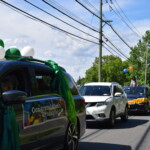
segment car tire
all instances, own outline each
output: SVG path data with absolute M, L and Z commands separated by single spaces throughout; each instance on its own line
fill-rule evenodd
M 113 127 L 115 126 L 115 110 L 113 109 L 111 109 L 110 116 L 108 122 L 108 126 L 112 128 Z
M 148 115 L 149 111 L 149 105 L 147 103 L 144 111 L 145 116 L 146 115 Z
M 128 108 L 126 106 L 125 109 L 123 116 L 121 116 L 121 120 L 125 122 L 128 120 Z
M 76 129 L 76 127 L 73 123 L 69 123 L 66 133 L 65 142 L 64 146 L 64 150 L 77 150 L 79 139 L 79 131 L 77 127 Z

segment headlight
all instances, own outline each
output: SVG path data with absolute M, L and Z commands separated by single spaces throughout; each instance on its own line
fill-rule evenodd
M 97 107 L 100 106 L 107 105 L 109 103 L 106 101 L 102 102 L 98 102 L 96 105 Z

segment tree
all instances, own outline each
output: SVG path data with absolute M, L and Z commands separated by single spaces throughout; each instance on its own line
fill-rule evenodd
M 123 74 L 123 69 L 126 67 L 128 67 L 128 62 L 123 62 L 119 57 L 111 56 L 113 55 L 109 55 L 107 56 L 103 56 L 102 59 L 102 81 L 105 82 L 117 82 L 123 85 L 125 84 L 123 83 L 129 84 L 130 78 L 129 80 L 129 75 L 124 73 Z M 86 74 L 84 82 L 97 82 L 98 80 L 98 58 L 95 58 L 95 60 L 92 66 L 87 71 L 86 69 Z
M 145 84 L 145 77 L 146 61 L 147 58 L 147 64 L 148 64 L 147 66 L 150 64 L 150 30 L 148 31 L 146 31 L 145 36 L 144 35 L 140 41 L 139 39 L 139 41 L 135 47 L 133 48 L 132 49 L 130 53 L 130 57 L 128 61 L 128 63 L 134 67 L 134 69 L 132 73 L 132 75 L 136 76 L 138 80 L 139 84 Z M 150 67 L 147 67 L 147 71 L 146 73 L 147 75 L 147 84 L 150 85 Z

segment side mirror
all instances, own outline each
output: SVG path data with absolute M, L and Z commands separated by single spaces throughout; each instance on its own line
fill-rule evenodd
M 27 93 L 22 91 L 16 90 L 8 90 L 10 91 L 3 92 L 2 95 L 2 99 L 4 103 L 8 105 L 15 104 L 21 104 L 25 103 L 25 100 L 27 96 Z
M 116 97 L 120 97 L 122 94 L 123 93 L 117 92 L 113 95 Z

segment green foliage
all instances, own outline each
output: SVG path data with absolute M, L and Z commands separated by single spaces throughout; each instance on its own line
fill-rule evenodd
M 129 85 L 130 83 L 130 78 L 131 80 L 132 76 L 136 76 L 136 77 L 138 80 L 139 85 L 141 84 L 145 84 L 145 75 L 146 57 L 147 59 L 147 83 L 149 86 L 150 84 L 150 42 L 150 30 L 148 31 L 146 31 L 145 36 L 143 36 L 141 40 L 140 39 L 136 46 L 131 49 L 130 55 L 128 60 L 124 61 L 121 60 L 121 58 L 110 55 L 108 56 L 103 56 L 102 59 L 102 81 L 105 82 L 117 82 L 121 84 L 122 85 Z M 76 82 L 82 84 L 83 84 L 87 82 L 97 82 L 98 80 L 98 58 L 95 58 L 95 61 L 94 61 L 92 66 L 87 70 L 86 69 L 86 74 L 85 78 L 78 78 L 80 79 Z M 129 69 L 130 65 L 131 66 L 135 69 L 129 71 L 128 73 L 123 73 L 123 69 Z
M 116 57 L 111 55 L 109 56 L 103 56 L 102 59 L 102 81 L 105 82 L 117 82 L 123 85 L 124 83 L 129 84 L 130 80 L 130 78 L 128 74 L 123 73 L 123 69 L 127 67 L 128 66 L 128 62 L 122 62 L 122 60 L 118 57 Z M 87 71 L 86 69 L 86 74 L 85 78 L 79 78 L 77 82 L 78 85 L 79 83 L 83 84 L 87 82 L 98 82 L 98 58 L 95 58 L 95 60 L 92 66 Z
M 145 37 L 144 35 L 140 41 L 139 39 L 139 41 L 135 47 L 133 48 L 132 49 L 130 53 L 129 64 L 133 66 L 134 68 L 134 70 L 132 74 L 133 75 L 137 77 L 139 84 L 145 84 L 145 74 L 146 62 L 146 58 L 148 59 L 147 64 L 150 64 L 150 59 L 149 61 L 150 57 L 150 31 L 146 31 Z M 148 66 L 147 71 L 147 84 L 150 85 L 150 69 Z

